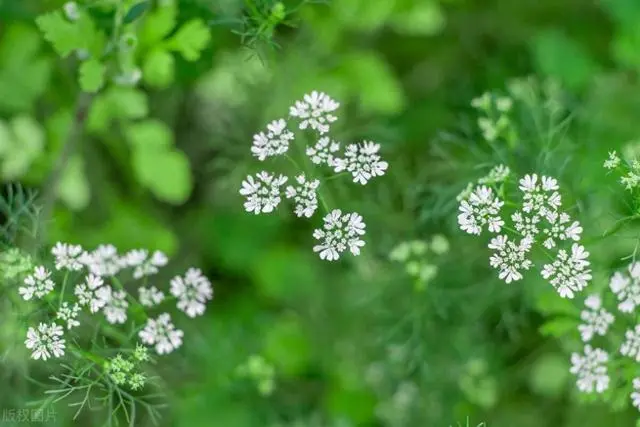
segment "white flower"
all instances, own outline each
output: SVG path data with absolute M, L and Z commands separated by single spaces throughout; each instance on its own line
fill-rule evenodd
M 543 244 L 548 249 L 553 249 L 556 245 L 555 240 L 566 240 L 571 239 L 579 242 L 583 229 L 577 220 L 570 224 L 571 219 L 569 215 L 565 213 L 559 213 L 555 211 L 548 211 L 546 217 L 550 227 L 545 228 L 543 232 L 547 237 Z
M 246 211 L 256 214 L 273 212 L 281 200 L 280 191 L 280 187 L 286 182 L 288 178 L 282 175 L 277 177 L 264 171 L 259 173 L 254 177 L 249 175 L 242 183 L 240 194 L 246 197 L 246 201 L 244 205 Z
M 203 314 L 205 310 L 205 303 L 213 298 L 213 289 L 211 283 L 202 273 L 200 269 L 190 268 L 186 273 L 184 277 L 178 276 L 174 277 L 171 281 L 171 294 L 175 296 L 178 300 L 177 307 L 182 311 L 192 318 Z
M 378 152 L 381 145 L 368 141 L 364 141 L 359 144 L 351 144 L 347 146 L 344 154 L 344 158 L 334 159 L 334 169 L 336 173 L 346 170 L 352 174 L 353 181 L 360 184 L 365 185 L 371 178 L 384 175 L 388 167 L 388 162 L 382 161 Z
M 62 327 L 54 323 L 48 324 L 40 323 L 37 329 L 30 327 L 27 332 L 27 338 L 25 342 L 26 348 L 32 350 L 32 358 L 36 360 L 40 359 L 45 360 L 52 357 L 58 358 L 64 355 L 65 341 L 62 337 L 63 331 Z
M 499 216 L 500 210 L 504 203 L 498 198 L 493 196 L 493 190 L 485 186 L 480 186 L 470 195 L 468 200 L 461 200 L 459 208 L 458 223 L 461 229 L 467 233 L 479 235 L 482 231 L 483 227 L 487 225 L 490 232 L 499 233 L 504 222 Z
M 488 247 L 494 250 L 494 254 L 490 258 L 490 265 L 499 270 L 499 278 L 507 283 L 520 280 L 523 278 L 521 270 L 528 270 L 533 264 L 530 260 L 526 258 L 529 250 L 531 249 L 532 241 L 530 237 L 526 237 L 521 240 L 519 244 L 509 241 L 507 236 L 501 235 L 492 239 Z
M 632 403 L 635 408 L 640 410 L 640 378 L 634 378 L 632 383 L 634 391 L 631 393 Z
M 120 324 L 125 323 L 127 316 L 127 312 L 128 302 L 126 299 L 127 295 L 125 291 L 120 290 L 118 291 L 111 292 L 111 296 L 107 302 L 107 304 L 103 307 L 103 311 L 108 322 L 112 324 Z
M 316 130 L 321 134 L 328 132 L 330 127 L 329 125 L 337 120 L 337 117 L 331 113 L 337 110 L 340 104 L 329 97 L 329 96 L 322 92 L 313 91 L 311 94 L 305 94 L 302 101 L 296 101 L 294 106 L 290 106 L 290 116 L 299 118 L 301 121 L 299 125 L 299 129 L 306 129 L 309 127 Z
M 314 230 L 313 237 L 321 242 L 313 247 L 313 251 L 319 253 L 320 258 L 324 260 L 333 261 L 339 259 L 341 253 L 348 248 L 353 255 L 359 255 L 360 249 L 366 244 L 361 238 L 365 233 L 365 224 L 359 214 L 355 213 L 346 213 L 343 215 L 340 209 L 335 209 L 325 216 L 323 228 Z
M 82 255 L 82 261 L 88 268 L 91 273 L 98 276 L 116 276 L 121 270 L 127 266 L 126 258 L 119 255 L 115 246 L 109 244 L 107 245 L 99 245 L 93 252 Z
M 77 318 L 80 311 L 80 307 L 77 303 L 72 306 L 70 306 L 67 302 L 63 302 L 59 309 L 57 313 L 57 318 L 61 320 L 67 324 L 67 329 L 73 329 L 71 328 L 81 325 Z
M 65 14 L 65 15 L 69 21 L 77 21 L 80 17 L 80 13 L 76 2 L 71 1 L 67 2 L 63 5 L 63 10 Z
M 306 154 L 315 165 L 326 164 L 331 167 L 334 167 L 337 158 L 335 154 L 340 150 L 340 143 L 332 140 L 329 137 L 325 136 L 319 139 L 313 147 L 307 147 Z
M 49 278 L 51 274 L 44 266 L 39 266 L 35 268 L 33 273 L 25 278 L 24 281 L 25 286 L 19 287 L 18 291 L 24 300 L 29 300 L 35 296 L 36 298 L 40 299 L 53 290 L 55 285 L 53 281 Z
M 72 271 L 78 271 L 83 268 L 83 264 L 81 261 L 84 251 L 80 245 L 73 245 L 65 243 L 57 242 L 55 246 L 51 250 L 52 255 L 55 257 L 55 267 L 57 270 L 66 269 Z
M 578 326 L 578 329 L 584 342 L 589 342 L 596 333 L 601 336 L 605 335 L 609 327 L 614 321 L 614 316 L 602 307 L 602 299 L 597 295 L 592 295 L 585 299 L 585 306 L 589 309 L 582 310 L 580 316 L 583 323 Z
M 492 168 L 488 174 L 484 177 L 480 178 L 478 181 L 479 184 L 492 184 L 499 183 L 505 181 L 510 174 L 510 169 L 506 166 L 501 164 Z
M 564 249 L 559 250 L 556 259 L 552 264 L 547 264 L 543 266 L 542 275 L 545 279 L 551 279 L 549 280 L 562 298 L 574 298 L 574 292 L 580 292 L 588 283 L 591 278 L 591 271 L 588 267 L 590 264 L 588 260 L 589 253 L 580 245 L 573 243 L 570 256 Z
M 640 262 L 636 262 L 629 265 L 627 269 L 630 276 L 628 276 L 619 272 L 614 273 L 610 281 L 610 287 L 612 291 L 616 295 L 619 302 L 618 309 L 622 312 L 627 313 L 631 313 L 635 310 L 636 306 L 640 305 Z
M 133 278 L 139 279 L 145 276 L 149 276 L 158 273 L 159 267 L 163 267 L 168 263 L 168 259 L 164 253 L 160 251 L 155 251 L 149 258 L 149 251 L 142 249 L 138 250 L 132 250 L 125 255 L 126 262 L 130 267 L 134 267 Z
M 557 190 L 559 189 L 556 179 L 550 177 L 542 176 L 540 181 L 538 181 L 538 176 L 535 174 L 526 176 L 520 180 L 520 189 L 523 193 L 523 211 L 529 213 L 533 211 L 542 216 L 546 216 L 550 212 L 555 211 L 561 206 L 561 197 Z
M 607 370 L 606 364 L 609 359 L 607 352 L 599 348 L 593 349 L 590 345 L 586 345 L 584 349 L 584 355 L 577 353 L 573 353 L 571 357 L 572 366 L 570 372 L 577 376 L 577 386 L 580 391 L 587 393 L 603 393 L 609 386 L 610 379 Z
M 516 231 L 520 233 L 522 237 L 529 237 L 533 239 L 539 232 L 538 226 L 537 226 L 540 221 L 540 217 L 536 215 L 532 216 L 528 216 L 524 215 L 520 212 L 515 212 L 517 213 L 512 214 L 512 218 Z
M 88 305 L 91 313 L 95 313 L 105 306 L 111 298 L 112 290 L 110 286 L 105 286 L 102 277 L 90 274 L 85 278 L 85 283 L 76 285 L 74 293 L 78 299 L 79 304 L 82 306 Z
M 634 329 L 628 330 L 625 333 L 625 340 L 622 344 L 620 350 L 621 354 L 628 357 L 633 358 L 638 362 L 640 362 L 640 325 L 636 325 Z
M 307 181 L 305 175 L 302 174 L 296 177 L 297 186 L 287 186 L 285 194 L 288 199 L 293 198 L 295 203 L 295 214 L 299 217 L 305 217 L 310 218 L 316 212 L 318 204 L 316 191 L 321 181 L 317 180 Z
M 609 158 L 603 164 L 604 168 L 609 169 L 614 169 L 618 167 L 621 161 L 616 151 L 612 151 L 607 154 L 609 154 Z
M 253 145 L 251 149 L 253 155 L 263 162 L 267 157 L 285 154 L 288 150 L 290 141 L 294 139 L 293 133 L 287 129 L 285 120 L 281 119 L 273 121 L 267 125 L 267 133 L 261 132 L 253 136 Z
M 157 353 L 161 355 L 169 353 L 178 348 L 182 345 L 183 331 L 176 329 L 172 322 L 169 314 L 163 313 L 156 319 L 149 319 L 144 329 L 139 332 L 139 337 L 144 344 L 150 345 L 154 345 Z
M 139 288 L 139 300 L 141 304 L 145 306 L 150 307 L 160 304 L 165 298 L 164 293 L 156 288 L 154 285 L 148 288 L 142 287 Z

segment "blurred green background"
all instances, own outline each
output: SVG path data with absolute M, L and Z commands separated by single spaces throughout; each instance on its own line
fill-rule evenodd
M 312 4 L 283 2 L 286 18 L 273 0 L 180 0 L 178 23 L 200 17 L 208 26 L 212 38 L 196 61 L 153 56 L 142 47 L 136 57 L 144 76 L 136 89 L 108 89 L 88 98 L 78 87 L 76 58 L 60 59 L 38 31 L 34 18 L 63 4 L 52 0 L 0 0 L 0 167 L 3 181 L 38 190 L 48 245 L 60 240 L 91 246 L 110 242 L 123 251 L 140 247 L 167 251 L 176 266 L 200 265 L 213 282 L 216 294 L 204 317 L 179 325 L 185 330 L 185 346 L 161 364 L 169 398 L 162 425 L 197 427 L 478 426 L 594 427 L 635 425 L 635 411 L 612 412 L 608 406 L 578 403 L 564 345 L 539 329 L 553 308 L 538 291 L 548 285 L 536 278 L 505 286 L 488 267 L 484 245 L 456 230 L 456 195 L 488 165 L 501 161 L 472 129 L 475 117 L 469 101 L 487 90 L 504 91 L 511 80 L 531 75 L 558 80 L 565 92 L 566 108 L 577 116 L 575 126 L 558 136 L 560 150 L 540 161 L 534 136 L 521 139 L 508 154 L 513 170 L 555 173 L 589 220 L 603 229 L 620 209 L 600 167 L 608 151 L 638 137 L 637 118 L 640 111 L 640 1 L 631 0 L 336 0 Z M 313 89 L 325 91 L 342 104 L 336 130 L 340 140 L 370 139 L 379 142 L 390 172 L 364 188 L 347 184 L 332 187 L 332 204 L 361 213 L 367 224 L 367 244 L 362 255 L 336 263 L 322 262 L 312 251 L 311 233 L 321 220 L 302 221 L 282 209 L 278 214 L 255 216 L 244 212 L 238 190 L 243 177 L 263 166 L 250 156 L 251 137 L 271 120 L 286 115 L 292 102 Z M 0 408 L 16 408 L 42 396 L 43 386 L 24 380 L 25 374 L 38 378 L 39 368 L 26 362 L 20 339 L 10 333 L 14 315 L 5 309 L 0 315 L 0 348 L 5 356 L 0 367 Z M 388 260 L 391 250 L 404 240 L 430 240 L 436 233 L 447 237 L 451 250 L 429 259 L 439 270 L 424 289 L 417 288 L 401 266 Z M 606 267 L 633 250 L 633 240 L 590 248 L 595 260 Z M 142 152 L 135 145 L 147 138 L 169 148 L 161 153 Z M 51 425 L 74 425 L 63 401 Z M 76 421 L 76 425 L 102 425 L 90 412 Z M 594 281 L 606 286 L 605 269 Z M 242 365 L 252 373 L 239 375 Z

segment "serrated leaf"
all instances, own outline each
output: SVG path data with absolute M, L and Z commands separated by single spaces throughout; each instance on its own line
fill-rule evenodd
M 138 3 L 131 7 L 123 19 L 123 24 L 129 24 L 140 18 L 149 7 L 149 1 L 143 1 Z
M 134 150 L 133 155 L 133 168 L 140 183 L 150 190 L 159 200 L 174 204 L 182 204 L 189 196 L 193 186 L 190 166 L 188 160 L 182 152 L 175 150 Z
M 184 24 L 166 43 L 166 47 L 181 54 L 187 61 L 195 61 L 199 59 L 201 53 L 205 48 L 211 39 L 211 35 L 209 30 L 205 23 L 200 19 L 194 19 Z
M 58 54 L 63 57 L 67 56 L 75 50 L 82 47 L 83 43 L 79 35 L 77 27 L 65 18 L 61 11 L 55 11 L 40 16 L 36 18 L 36 24 L 43 33 L 46 40 L 51 43 Z
M 147 15 L 143 22 L 142 28 L 140 32 L 139 40 L 141 46 L 153 46 L 157 44 L 170 34 L 175 27 L 176 23 L 177 11 L 175 6 L 171 5 L 166 5 L 158 8 Z
M 86 92 L 93 93 L 97 92 L 104 84 L 105 66 L 100 61 L 93 59 L 89 59 L 81 64 L 79 71 L 79 81 L 81 89 Z
M 163 122 L 152 119 L 132 124 L 127 127 L 125 131 L 126 138 L 134 150 L 147 151 L 147 150 L 158 151 L 163 151 L 169 149 L 173 146 L 173 135 L 170 128 Z
M 151 86 L 162 88 L 167 87 L 174 80 L 174 68 L 175 68 L 173 55 L 164 49 L 158 48 L 151 51 L 146 57 L 143 64 L 143 78 L 145 82 Z

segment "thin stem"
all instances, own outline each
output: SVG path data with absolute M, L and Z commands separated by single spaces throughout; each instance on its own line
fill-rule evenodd
M 69 275 L 69 271 L 67 270 L 64 275 L 62 286 L 60 293 L 58 305 L 60 308 L 62 305 L 62 304 L 67 283 Z

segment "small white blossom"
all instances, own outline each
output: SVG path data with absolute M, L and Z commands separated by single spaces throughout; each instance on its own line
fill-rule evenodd
M 640 262 L 634 262 L 628 266 L 627 270 L 630 276 L 619 272 L 614 273 L 610 281 L 610 288 L 619 301 L 618 308 L 621 312 L 628 313 L 632 313 L 636 307 L 640 305 Z
M 63 302 L 60 307 L 57 313 L 57 318 L 61 320 L 67 324 L 67 329 L 73 329 L 71 328 L 81 325 L 77 318 L 80 311 L 80 307 L 77 303 L 72 306 L 70 306 L 67 302 Z
M 302 174 L 296 177 L 298 185 L 294 186 L 287 186 L 285 194 L 288 199 L 293 198 L 295 203 L 295 214 L 299 217 L 305 217 L 310 218 L 314 214 L 318 207 L 318 203 L 316 191 L 321 181 L 317 180 L 307 181 L 305 175 Z
M 333 261 L 339 259 L 341 253 L 349 249 L 353 255 L 359 255 L 360 249 L 366 244 L 361 238 L 365 233 L 365 224 L 362 220 L 362 216 L 356 213 L 348 213 L 342 214 L 342 210 L 335 209 L 325 216 L 323 228 L 314 230 L 313 236 L 316 240 L 320 240 L 320 244 L 314 246 L 313 251 L 319 254 L 320 258 L 324 260 Z
M 542 274 L 543 278 L 548 279 L 562 298 L 573 298 L 575 292 L 581 291 L 588 283 L 591 278 L 591 271 L 588 267 L 590 264 L 588 260 L 589 253 L 580 245 L 573 243 L 570 256 L 566 251 L 562 249 L 558 251 L 556 259 L 552 264 L 547 264 L 543 266 Z
M 104 307 L 111 298 L 112 290 L 110 286 L 105 286 L 102 277 L 90 274 L 86 278 L 84 283 L 76 285 L 74 292 L 81 306 L 87 306 L 88 304 L 91 313 L 95 313 Z
M 169 353 L 178 348 L 182 345 L 183 331 L 176 329 L 172 322 L 169 314 L 163 313 L 156 319 L 149 319 L 145 327 L 139 333 L 139 337 L 144 344 L 155 346 L 156 352 L 161 355 Z
M 559 214 L 557 211 L 549 211 L 545 217 L 549 224 L 549 226 L 542 231 L 547 237 L 543 243 L 543 245 L 548 249 L 553 249 L 556 245 L 556 240 L 566 240 L 571 239 L 578 242 L 580 240 L 583 229 L 578 221 L 574 221 L 570 224 L 571 220 L 570 216 L 564 212 Z
M 496 107 L 498 111 L 502 113 L 506 113 L 510 111 L 512 107 L 513 103 L 512 99 L 509 97 L 503 96 L 496 98 Z
M 584 349 L 584 355 L 577 353 L 573 353 L 571 357 L 572 366 L 570 372 L 577 376 L 577 386 L 580 391 L 587 393 L 602 393 L 608 389 L 610 380 L 607 370 L 606 364 L 609 359 L 607 352 L 599 348 L 593 349 L 590 345 L 586 345 Z
M 520 280 L 523 278 L 521 270 L 528 270 L 533 264 L 526 256 L 531 248 L 532 242 L 531 237 L 525 237 L 517 244 L 512 241 L 509 241 L 507 236 L 501 235 L 492 239 L 488 247 L 494 250 L 494 254 L 490 258 L 490 265 L 499 270 L 499 278 L 507 283 Z
M 119 255 L 115 246 L 108 244 L 98 246 L 95 250 L 90 253 L 85 253 L 82 258 L 82 262 L 86 265 L 91 273 L 97 276 L 116 276 L 123 268 L 127 267 L 127 262 L 126 258 Z
M 542 176 L 540 181 L 535 173 L 531 175 L 526 175 L 520 181 L 520 189 L 523 193 L 523 211 L 527 213 L 534 211 L 541 216 L 545 216 L 550 212 L 556 211 L 561 206 L 561 197 L 558 191 L 559 187 L 556 179 L 550 177 Z
M 142 249 L 137 250 L 132 250 L 125 255 L 126 262 L 130 267 L 134 267 L 133 278 L 139 279 L 145 276 L 149 276 L 158 273 L 159 267 L 163 267 L 168 263 L 168 259 L 164 253 L 160 251 L 155 251 L 149 258 L 149 251 Z
M 518 233 L 523 237 L 529 237 L 533 239 L 539 233 L 538 224 L 540 221 L 540 217 L 536 215 L 530 216 L 524 215 L 520 212 L 516 212 L 511 216 L 515 228 Z
M 632 403 L 635 408 L 639 410 L 640 410 L 640 378 L 634 378 L 632 383 L 634 391 L 631 393 Z
M 505 222 L 499 216 L 500 210 L 504 203 L 498 197 L 494 197 L 492 189 L 485 186 L 479 186 L 470 195 L 468 200 L 461 200 L 459 208 L 458 223 L 461 229 L 467 233 L 479 235 L 482 231 L 483 227 L 487 225 L 490 232 L 499 233 Z
M 26 348 L 32 350 L 32 358 L 36 360 L 40 359 L 45 360 L 52 357 L 58 358 L 64 355 L 65 351 L 65 341 L 62 337 L 63 333 L 63 328 L 55 323 L 48 325 L 44 323 L 40 323 L 37 329 L 30 327 L 27 332 L 27 338 L 25 342 Z
M 55 257 L 55 268 L 58 270 L 66 269 L 72 271 L 78 271 L 83 268 L 83 264 L 81 261 L 84 251 L 80 245 L 73 245 L 65 243 L 57 242 L 55 246 L 51 250 L 52 255 Z
M 299 125 L 300 130 L 310 128 L 316 130 L 321 134 L 328 133 L 331 124 L 337 120 L 336 116 L 331 114 L 337 110 L 340 104 L 329 97 L 329 96 L 322 92 L 313 91 L 309 94 L 304 95 L 303 100 L 295 102 L 294 106 L 290 106 L 290 116 L 299 118 L 301 121 Z
M 120 290 L 118 291 L 111 292 L 111 296 L 103 308 L 104 315 L 109 323 L 114 324 L 122 324 L 126 322 L 127 316 L 127 309 L 129 304 L 126 299 L 127 295 L 125 291 Z
M 334 169 L 337 174 L 345 170 L 351 173 L 354 182 L 364 185 L 373 177 L 384 175 L 388 167 L 388 162 L 382 161 L 378 152 L 381 145 L 368 141 L 364 141 L 359 144 L 351 144 L 347 146 L 344 154 L 344 158 L 334 159 Z
M 70 2 L 66 2 L 63 6 L 63 10 L 65 14 L 65 15 L 69 21 L 76 21 L 80 18 L 80 14 L 77 3 L 73 1 L 68 1 Z
M 335 166 L 337 157 L 336 154 L 340 149 L 340 143 L 336 141 L 332 140 L 329 137 L 325 136 L 319 139 L 313 147 L 307 147 L 306 154 L 315 165 L 326 164 L 331 167 Z
M 156 288 L 154 285 L 148 288 L 142 287 L 139 288 L 139 300 L 141 304 L 145 306 L 150 307 L 160 304 L 165 298 L 164 293 Z
M 267 133 L 261 132 L 253 136 L 253 144 L 251 150 L 254 156 L 258 158 L 260 161 L 264 161 L 267 157 L 276 156 L 284 154 L 288 151 L 290 142 L 294 139 L 293 133 L 287 129 L 285 120 L 281 119 L 273 121 L 267 125 Z
M 256 214 L 273 212 L 281 200 L 281 194 L 280 187 L 289 179 L 285 176 L 281 175 L 277 177 L 264 171 L 259 173 L 254 177 L 250 175 L 242 182 L 240 194 L 246 197 L 246 201 L 244 205 L 246 211 Z
M 610 326 L 614 321 L 614 316 L 603 308 L 601 298 L 597 295 L 592 295 L 585 299 L 585 305 L 587 309 L 581 311 L 581 315 L 580 316 L 583 323 L 578 326 L 579 331 L 583 342 L 587 342 L 591 340 L 595 334 L 602 336 L 604 336 Z
M 190 268 L 186 273 L 184 277 L 178 276 L 174 277 L 171 281 L 171 293 L 178 299 L 177 308 L 184 312 L 191 318 L 204 314 L 206 301 L 213 299 L 213 289 L 209 280 L 202 273 L 200 269 Z
M 619 352 L 623 355 L 634 359 L 638 362 L 640 362 L 640 325 L 636 325 L 634 329 L 628 330 L 625 333 L 625 340 L 622 344 Z
M 492 168 L 488 174 L 484 177 L 480 178 L 478 181 L 479 184 L 491 184 L 500 183 L 506 180 L 510 174 L 510 169 L 506 166 L 501 164 Z
M 33 273 L 24 279 L 24 285 L 26 286 L 19 287 L 18 291 L 24 300 L 31 300 L 34 296 L 39 299 L 43 297 L 54 289 L 55 284 L 50 278 L 51 273 L 42 266 L 35 267 L 35 268 Z
M 616 151 L 613 151 L 609 152 L 609 157 L 603 164 L 604 168 L 609 169 L 614 169 L 618 167 L 621 161 Z

